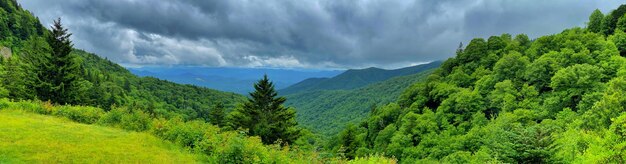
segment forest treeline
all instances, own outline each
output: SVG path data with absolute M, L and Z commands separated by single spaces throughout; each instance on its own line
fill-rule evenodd
M 402 163 L 440 162 L 447 163 L 614 163 L 623 163 L 626 159 L 626 134 L 624 130 L 626 123 L 626 57 L 626 5 L 605 14 L 596 9 L 591 15 L 586 28 L 570 28 L 558 34 L 544 36 L 531 40 L 524 34 L 513 36 L 508 34 L 474 39 L 465 47 L 459 47 L 456 57 L 447 60 L 423 82 L 414 84 L 402 94 L 398 101 L 375 109 L 365 121 L 348 127 L 340 134 L 332 145 L 336 152 L 345 153 L 347 157 L 357 157 L 375 153 L 397 158 Z

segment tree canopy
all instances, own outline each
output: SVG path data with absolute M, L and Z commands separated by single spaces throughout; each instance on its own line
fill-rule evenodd
M 339 153 L 344 153 L 348 158 L 364 156 L 375 153 L 398 158 L 401 163 L 469 163 L 609 163 L 623 161 L 626 154 L 621 145 L 626 143 L 621 129 L 626 113 L 624 93 L 626 82 L 625 34 L 619 21 L 626 11 L 626 6 L 622 5 L 604 17 L 599 10 L 593 11 L 587 28 L 567 29 L 558 34 L 544 36 L 530 40 L 524 34 L 513 38 L 508 34 L 474 39 L 454 57 L 447 60 L 423 82 L 418 83 L 404 91 L 396 103 L 379 106 L 362 123 L 346 128 L 330 146 Z

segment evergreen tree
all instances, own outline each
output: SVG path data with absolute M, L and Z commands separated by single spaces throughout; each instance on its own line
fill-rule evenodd
M 604 18 L 604 15 L 600 10 L 596 9 L 596 11 L 595 9 L 591 15 L 590 15 L 588 24 L 587 29 L 592 32 L 597 33 L 601 32 L 602 28 L 602 22 Z
M 47 37 L 47 41 L 50 46 L 50 56 L 45 56 L 48 58 L 45 62 L 41 63 L 39 74 L 40 84 L 38 87 L 38 96 L 43 100 L 49 100 L 55 103 L 62 104 L 73 104 L 78 103 L 82 96 L 81 95 L 82 88 L 80 88 L 82 80 L 80 75 L 82 71 L 80 65 L 73 54 L 71 54 L 73 45 L 69 38 L 72 34 L 62 26 L 60 17 L 58 20 L 54 21 L 54 25 L 52 27 L 52 32 Z
M 209 113 L 209 122 L 214 125 L 216 125 L 221 127 L 224 125 L 225 113 L 224 105 L 222 102 L 218 102 Z
M 253 136 L 260 136 L 264 144 L 272 144 L 279 140 L 283 143 L 291 143 L 299 137 L 299 131 L 296 127 L 297 123 L 295 120 L 295 109 L 283 107 L 283 103 L 287 100 L 283 97 L 277 97 L 278 95 L 274 88 L 274 86 L 265 75 L 261 80 L 254 84 L 255 91 L 250 93 L 250 97 L 247 102 L 244 103 L 243 107 L 235 110 L 230 116 L 230 123 L 232 127 L 236 129 L 238 128 L 247 129 L 249 134 Z
M 0 84 L 0 98 L 3 98 L 8 96 L 9 95 L 9 91 L 6 89 L 5 88 L 3 84 L 1 82 Z M 4 78 L 6 73 L 4 69 L 2 64 L 0 64 L 0 81 L 7 81 Z M 0 59 L 3 59 L 1 56 Z
M 22 62 L 20 58 L 16 56 L 9 58 L 4 60 L 4 72 L 2 76 L 4 79 L 3 84 L 6 89 L 10 91 L 8 97 L 12 99 L 22 100 L 29 99 L 34 99 L 36 96 L 35 90 L 31 87 L 36 78 L 31 70 L 34 70 L 31 65 Z

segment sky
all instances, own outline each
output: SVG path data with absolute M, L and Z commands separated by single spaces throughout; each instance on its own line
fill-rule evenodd
M 64 25 L 73 33 L 72 38 L 76 48 L 83 49 L 129 67 L 151 65 L 180 66 L 302 68 L 320 69 L 339 68 L 363 68 L 367 67 L 398 68 L 452 57 L 460 42 L 466 43 L 473 38 L 480 37 L 484 38 L 505 33 L 515 35 L 523 33 L 533 38 L 560 32 L 566 28 L 584 27 L 591 12 L 597 8 L 606 13 L 626 1 L 607 0 L 393 0 L 18 0 L 24 8 L 37 15 L 48 28 L 54 19 L 60 17 Z

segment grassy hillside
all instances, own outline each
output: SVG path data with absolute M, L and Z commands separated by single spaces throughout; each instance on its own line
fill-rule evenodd
M 356 70 L 352 69 L 331 78 L 315 78 L 307 79 L 303 81 L 281 90 L 278 92 L 283 95 L 295 94 L 313 91 L 328 90 L 348 90 L 363 87 L 373 83 L 380 82 L 395 77 L 409 75 L 421 72 L 427 70 L 439 67 L 441 63 L 440 61 L 436 61 L 430 63 L 392 70 L 387 70 L 373 67 L 371 68 Z
M 33 101 L 25 101 L 13 102 L 6 99 L 0 99 L 0 145 L 0 163 L 194 163 L 198 162 L 207 163 L 367 163 L 376 162 L 395 163 L 394 158 L 386 158 L 379 155 L 369 155 L 365 158 L 349 161 L 332 154 L 321 155 L 310 143 L 310 137 L 301 138 L 290 146 L 282 146 L 278 144 L 264 145 L 259 136 L 248 136 L 240 131 L 228 131 L 202 121 L 184 121 L 179 118 L 170 119 L 152 118 L 141 111 L 118 108 L 105 112 L 103 109 L 85 106 L 55 106 L 47 102 Z
M 130 132 L 118 129 L 76 123 L 66 119 L 29 113 L 21 110 L 0 110 L 0 145 L 0 163 L 193 163 L 197 162 L 199 156 L 191 153 L 171 143 L 166 142 L 146 133 Z
M 287 95 L 287 101 L 286 105 L 295 107 L 298 115 L 297 119 L 300 124 L 311 129 L 315 132 L 327 136 L 333 136 L 350 123 L 357 123 L 367 116 L 373 107 L 377 105 L 382 105 L 396 100 L 403 90 L 407 88 L 413 83 L 423 80 L 433 71 L 428 70 L 416 74 L 405 76 L 396 77 L 385 81 L 369 85 L 361 88 L 350 90 L 325 90 L 306 92 L 291 95 Z

